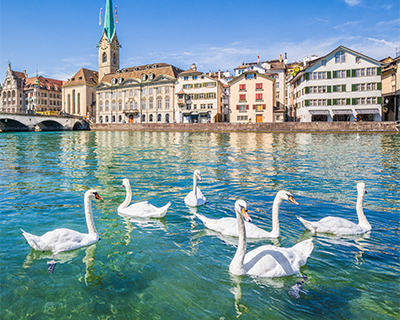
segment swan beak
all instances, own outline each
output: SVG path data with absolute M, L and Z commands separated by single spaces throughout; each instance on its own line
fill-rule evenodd
M 249 215 L 248 210 L 247 210 L 244 208 L 242 208 L 241 212 L 244 218 L 247 222 L 251 222 L 252 220 L 250 216 Z
M 295 201 L 294 197 L 293 196 L 289 196 L 288 199 L 289 201 L 297 205 L 299 205 L 299 203 Z
M 95 198 L 100 200 L 104 200 L 101 196 L 100 197 L 98 193 L 95 193 Z

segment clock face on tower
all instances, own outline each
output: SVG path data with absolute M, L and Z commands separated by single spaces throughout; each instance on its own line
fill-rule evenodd
M 103 39 L 100 43 L 100 48 L 104 50 L 108 47 L 108 41 L 105 39 Z
M 111 45 L 112 49 L 117 50 L 119 48 L 119 44 L 118 41 L 113 41 Z

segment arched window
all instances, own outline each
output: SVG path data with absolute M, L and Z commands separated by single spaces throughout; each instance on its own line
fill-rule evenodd
M 77 114 L 80 115 L 80 93 L 78 93 L 77 98 Z
M 113 115 L 112 118 L 112 122 L 115 123 L 115 115 Z
M 102 62 L 104 63 L 107 62 L 107 55 L 104 51 L 102 58 Z
M 158 122 L 161 122 L 161 114 L 158 114 L 157 119 Z
M 121 123 L 122 121 L 122 116 L 120 114 L 119 116 L 118 120 L 119 118 L 118 122 Z
M 107 100 L 105 103 L 105 110 L 106 112 L 109 111 L 109 103 Z
M 168 113 L 167 115 L 166 113 L 165 118 L 166 123 L 169 123 L 169 119 L 170 117 Z
M 345 52 L 341 51 L 335 54 L 335 63 L 342 63 L 346 62 L 346 57 Z
M 101 115 L 99 118 L 99 123 L 103 123 L 103 117 Z
M 149 122 L 153 122 L 153 116 L 151 113 L 149 116 Z
M 76 94 L 74 89 L 72 92 L 72 114 L 75 114 L 76 110 Z
M 108 123 L 109 121 L 109 117 L 107 115 L 105 118 L 105 123 Z
M 146 120 L 146 115 L 143 114 L 142 117 L 142 122 L 145 122 Z
M 113 63 L 116 64 L 117 62 L 116 55 L 117 54 L 113 53 Z
M 71 112 L 71 96 L 72 95 L 68 94 L 67 103 L 67 108 L 66 112 L 69 113 Z

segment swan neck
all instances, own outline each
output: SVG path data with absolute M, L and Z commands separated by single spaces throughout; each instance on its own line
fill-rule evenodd
M 276 196 L 273 203 L 272 214 L 272 228 L 271 235 L 279 237 L 280 235 L 279 213 L 279 209 L 282 202 L 282 198 L 280 198 L 277 194 Z
M 89 196 L 85 196 L 84 203 L 84 207 L 86 220 L 89 234 L 92 235 L 97 235 L 97 231 L 95 227 L 92 212 L 92 204 L 90 199 Z
M 125 186 L 126 192 L 126 197 L 124 201 L 119 207 L 118 209 L 123 209 L 127 208 L 127 207 L 131 201 L 132 195 L 131 189 L 130 185 L 126 185 L 128 186 Z
M 235 210 L 237 218 L 238 224 L 239 238 L 237 250 L 235 255 L 230 265 L 230 271 L 234 274 L 238 275 L 242 275 L 245 274 L 243 264 L 246 252 L 247 247 L 246 240 L 246 235 L 245 226 L 243 218 L 241 214 Z
M 196 200 L 197 198 L 197 179 L 195 173 L 193 176 L 193 193 L 194 193 Z
M 363 193 L 362 191 L 358 193 L 356 208 L 357 216 L 358 214 L 359 225 L 367 228 L 371 228 L 371 227 L 364 213 L 363 209 L 364 191 Z

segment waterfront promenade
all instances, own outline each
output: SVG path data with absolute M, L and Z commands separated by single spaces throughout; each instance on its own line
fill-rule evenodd
M 214 132 L 237 131 L 272 132 L 399 132 L 400 123 L 394 122 L 290 122 L 268 123 L 179 123 L 165 123 L 161 124 L 151 123 L 143 123 L 139 124 L 125 123 L 126 124 L 116 123 L 106 124 L 94 123 L 90 124 L 91 130 L 131 131 L 209 131 Z

